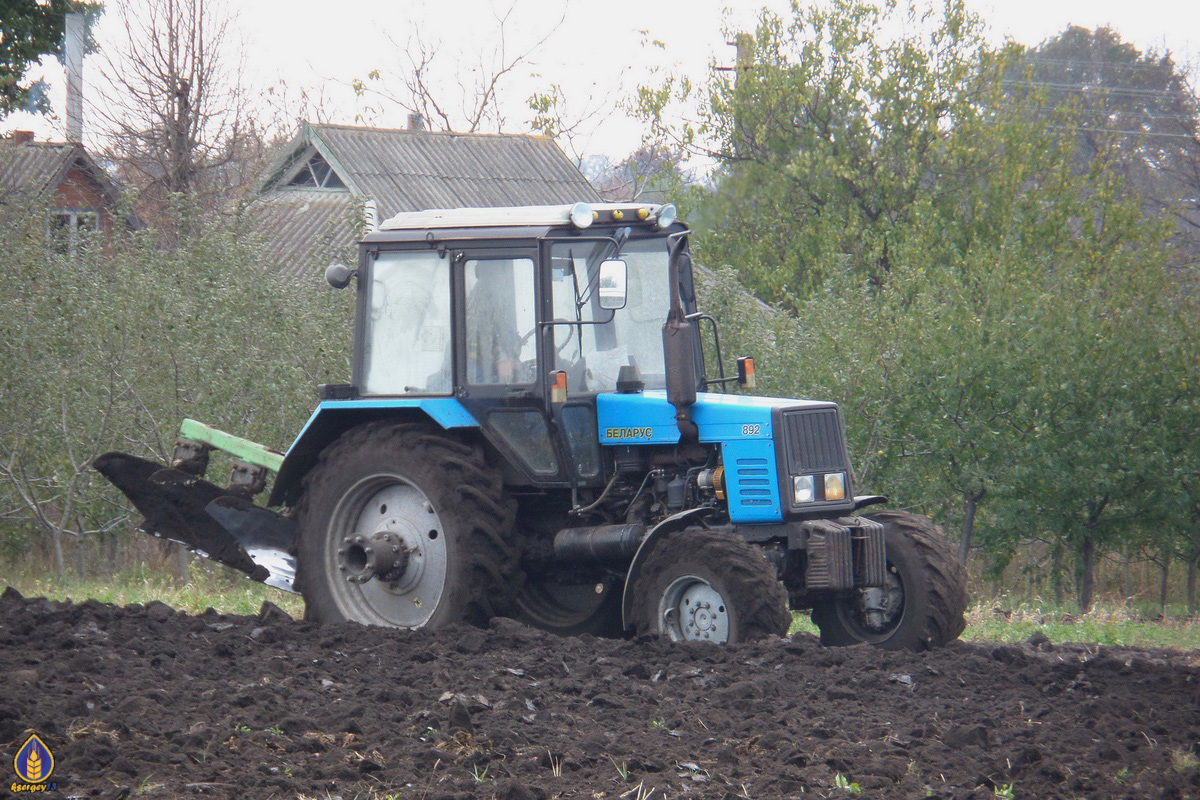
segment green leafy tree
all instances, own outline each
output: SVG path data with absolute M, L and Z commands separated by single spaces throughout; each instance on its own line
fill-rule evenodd
M 983 160 L 988 153 L 946 146 L 993 115 L 1002 54 L 987 49 L 980 24 L 958 3 L 948 3 L 938 19 L 923 19 L 915 32 L 898 38 L 889 33 L 899 17 L 921 17 L 916 8 L 881 10 L 870 4 L 845 0 L 817 8 L 794 6 L 789 19 L 764 11 L 754 33 L 739 38 L 739 67 L 734 73 L 720 72 L 700 88 L 681 78 L 641 92 L 639 107 L 657 136 L 709 152 L 720 160 L 720 192 L 702 217 L 700 256 L 713 263 L 737 263 L 743 282 L 765 300 L 788 307 L 838 271 L 848 269 L 879 282 L 903 254 L 907 232 L 928 221 L 920 216 L 956 205 L 979 167 L 962 176 L 963 160 Z M 695 105 L 688 118 L 697 122 L 674 129 L 667 112 L 676 104 Z
M 73 258 L 46 251 L 43 216 L 31 208 L 22 216 L 7 208 L 0 259 L 5 280 L 0 291 L 0 360 L 7 374 L 0 391 L 0 532 L 11 556 L 48 541 L 59 573 L 65 568 L 63 542 L 69 538 L 85 543 L 119 538 L 131 521 L 122 497 L 89 467 L 100 453 L 116 448 L 162 462 L 169 459 L 180 420 L 187 415 L 277 447 L 285 447 L 312 409 L 316 383 L 345 379 L 349 366 L 348 300 L 317 283 L 287 283 L 261 264 L 262 245 L 242 217 L 216 221 L 194 208 L 176 204 L 169 212 L 182 218 L 176 228 L 192 232 L 179 248 L 164 250 L 151 230 L 104 248 L 83 246 Z
M 72 0 L 6 0 L 0 7 L 0 117 L 19 108 L 47 114 L 50 109 L 43 87 L 36 83 L 32 84 L 26 80 L 27 71 L 45 55 L 62 56 L 65 15 L 72 12 L 81 12 L 93 19 L 101 12 L 101 3 Z
M 732 350 L 765 352 L 761 374 L 775 377 L 767 392 L 839 399 L 849 422 L 859 487 L 889 493 L 894 501 L 958 525 L 964 559 L 977 542 L 1002 566 L 1019 543 L 1042 539 L 1079 567 L 1076 585 L 1081 606 L 1090 605 L 1096 557 L 1105 548 L 1166 529 L 1162 500 L 1178 488 L 1162 471 L 1182 403 L 1169 380 L 1149 366 L 1180 348 L 1179 334 L 1159 320 L 1169 306 L 1164 225 L 1146 219 L 1138 195 L 1106 159 L 1077 160 L 1076 133 L 1084 117 L 1071 105 L 1049 112 L 1041 86 L 1014 92 L 1007 78 L 1022 56 L 1020 48 L 993 49 L 986 43 L 981 24 L 954 1 L 933 12 L 841 0 L 819 10 L 793 5 L 790 19 L 764 12 L 754 33 L 741 39 L 737 76 L 719 74 L 699 90 L 682 80 L 640 93 L 641 107 L 657 137 L 708 149 L 721 161 L 715 191 L 697 214 L 696 253 L 709 264 L 730 264 L 709 290 L 727 316 Z M 731 302 L 729 275 L 790 314 L 761 330 L 752 305 Z M 670 127 L 666 110 L 690 102 L 696 125 Z
M 1174 221 L 1175 265 L 1194 265 L 1200 257 L 1200 139 L 1197 126 L 1200 100 L 1169 52 L 1143 51 L 1122 40 L 1116 31 L 1103 27 L 1093 30 L 1072 26 L 1028 52 L 1011 68 L 1007 83 L 1011 92 L 1020 92 L 1033 88 L 1040 94 L 1045 110 L 1070 106 L 1077 111 L 1078 124 L 1074 127 L 1077 165 L 1084 170 L 1098 158 L 1120 173 L 1126 185 L 1139 195 L 1147 215 L 1167 217 Z

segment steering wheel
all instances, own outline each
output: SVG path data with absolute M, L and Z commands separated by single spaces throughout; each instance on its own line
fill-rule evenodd
M 519 338 L 516 351 L 521 352 L 529 340 L 538 330 L 538 325 Z M 555 348 L 555 355 L 560 357 L 563 353 L 572 342 L 572 336 L 569 334 L 563 342 Z M 576 323 L 562 318 L 555 318 L 552 323 L 567 325 L 576 325 Z M 577 333 L 577 329 L 571 333 Z

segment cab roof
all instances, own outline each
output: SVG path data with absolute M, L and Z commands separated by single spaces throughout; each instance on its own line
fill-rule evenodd
M 380 224 L 380 231 L 425 230 L 449 228 L 510 227 L 553 227 L 571 224 L 571 213 L 575 205 L 550 205 L 544 206 L 438 209 L 399 213 Z M 658 218 L 662 205 L 630 203 L 587 203 L 587 207 L 594 212 L 595 223 L 625 223 L 652 222 Z

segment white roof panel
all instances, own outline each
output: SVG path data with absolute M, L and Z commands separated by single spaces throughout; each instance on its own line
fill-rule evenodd
M 380 230 L 403 230 L 449 228 L 547 226 L 564 225 L 570 223 L 570 212 L 574 205 L 547 205 L 481 208 L 432 209 L 420 211 L 398 213 L 381 224 Z M 610 211 L 643 208 L 648 209 L 650 219 L 655 218 L 661 206 L 654 204 L 620 204 L 588 203 L 588 207 L 599 214 L 603 220 Z M 629 222 L 638 222 L 636 217 Z

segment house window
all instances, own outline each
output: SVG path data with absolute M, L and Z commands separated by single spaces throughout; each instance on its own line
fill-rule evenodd
M 51 244 L 55 251 L 65 255 L 76 256 L 87 244 L 92 237 L 101 231 L 98 211 L 90 210 L 58 210 L 51 216 L 50 231 Z
M 346 185 L 320 154 L 314 154 L 287 184 L 289 186 L 311 188 L 336 189 L 347 189 Z

